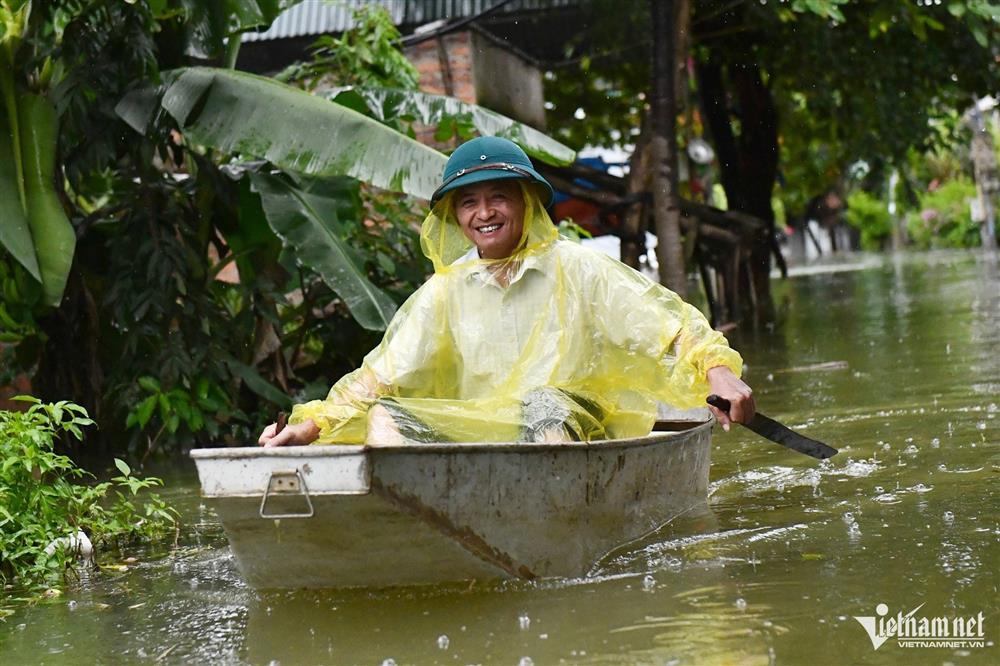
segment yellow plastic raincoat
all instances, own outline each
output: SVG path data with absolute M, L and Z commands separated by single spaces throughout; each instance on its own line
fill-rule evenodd
M 670 291 L 610 257 L 560 238 L 531 184 L 521 182 L 526 206 L 521 243 L 510 258 L 483 261 L 461 230 L 453 212 L 451 192 L 439 201 L 422 224 L 421 247 L 434 264 L 435 274 L 404 303 L 391 322 L 380 345 L 366 356 L 361 367 L 338 380 L 325 399 L 294 406 L 290 424 L 312 419 L 320 429 L 318 443 L 366 443 L 369 408 L 377 402 L 387 408 L 404 436 L 415 441 L 532 441 L 544 429 L 561 422 L 574 440 L 641 436 L 651 431 L 658 400 L 682 408 L 702 406 L 709 390 L 705 371 L 723 365 L 740 375 L 743 361 L 697 310 Z

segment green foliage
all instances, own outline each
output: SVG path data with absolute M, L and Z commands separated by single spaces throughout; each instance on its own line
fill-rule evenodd
M 789 210 L 800 211 L 813 195 L 847 180 L 849 166 L 862 159 L 870 165 L 875 176 L 888 172 L 888 167 L 904 168 L 911 150 L 922 154 L 935 147 L 955 145 L 961 112 L 975 93 L 996 88 L 990 52 L 980 40 L 984 30 L 996 32 L 996 18 L 992 27 L 982 21 L 983 2 L 953 2 L 937 5 L 918 6 L 886 0 L 841 4 L 842 17 L 833 25 L 817 11 L 793 15 L 783 5 L 773 14 L 771 4 L 756 10 L 765 39 L 761 39 L 757 55 L 768 71 L 782 121 L 781 158 L 785 184 L 782 195 Z
M 882 249 L 886 240 L 890 237 L 892 230 L 892 220 L 885 202 L 863 190 L 858 190 L 848 195 L 846 216 L 848 223 L 860 230 L 862 247 L 868 250 L 878 250 Z
M 1000 12 L 991 0 L 947 0 L 942 3 L 906 3 L 895 0 L 795 0 L 791 2 L 732 2 L 724 0 L 691 3 L 690 54 L 695 64 L 711 60 L 736 64 L 735 71 L 753 62 L 760 67 L 778 110 L 781 187 L 779 192 L 790 219 L 802 214 L 813 196 L 846 183 L 849 166 L 863 159 L 879 170 L 884 163 L 901 167 L 909 150 L 953 143 L 959 116 L 974 94 L 997 89 L 993 49 L 1000 24 Z M 638 133 L 650 84 L 648 3 L 644 0 L 594 0 L 584 5 L 581 23 L 587 27 L 567 47 L 564 61 L 553 63 L 546 77 L 547 120 L 555 135 L 575 147 L 632 143 Z M 679 101 L 688 109 L 677 120 L 681 135 L 703 135 L 697 76 L 688 69 Z M 738 83 L 725 81 L 730 98 L 736 102 Z M 743 129 L 733 122 L 734 134 L 739 144 Z M 732 108 L 732 116 L 743 116 L 743 110 Z M 622 44 L 622 34 L 637 36 Z
M 311 58 L 305 62 L 295 63 L 276 76 L 277 80 L 300 84 L 308 90 L 313 90 L 320 86 L 371 86 L 416 90 L 419 76 L 415 68 L 400 51 L 400 34 L 386 8 L 376 4 L 367 4 L 353 9 L 353 27 L 338 37 L 323 35 L 311 45 Z
M 976 196 L 976 188 L 968 179 L 957 179 L 946 183 L 935 189 L 920 195 L 918 209 L 906 215 L 907 228 L 914 243 L 920 248 L 965 248 L 978 246 L 980 242 L 979 225 L 971 219 L 969 201 Z
M 145 493 L 149 488 L 163 484 L 155 477 L 138 478 L 123 461 L 116 459 L 114 463 L 121 474 L 104 483 L 88 484 L 79 482 L 93 476 L 77 466 L 67 457 L 53 452 L 56 439 L 66 435 L 81 441 L 83 428 L 93 424 L 84 408 L 66 401 L 47 404 L 32 398 L 20 397 L 32 404 L 25 412 L 0 411 L 0 583 L 15 581 L 22 586 L 53 585 L 62 577 L 74 555 L 65 545 L 46 550 L 53 541 L 84 531 L 96 548 L 137 539 L 150 539 L 171 530 L 176 523 L 177 513 L 154 494 Z M 145 495 L 144 501 L 138 501 L 139 492 Z

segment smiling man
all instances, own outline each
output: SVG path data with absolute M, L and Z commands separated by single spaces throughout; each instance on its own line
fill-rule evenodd
M 481 137 L 461 145 L 450 158 L 421 230 L 421 247 L 434 264 L 434 275 L 399 309 L 379 346 L 367 355 L 361 367 L 335 383 L 327 398 L 295 406 L 288 427 L 276 436 L 274 423 L 263 431 L 259 441 L 264 446 L 311 443 L 365 443 L 373 445 L 442 441 L 572 441 L 639 436 L 648 433 L 655 419 L 658 400 L 679 407 L 702 406 L 709 391 L 730 400 L 733 421 L 748 422 L 755 412 L 751 389 L 738 378 L 743 362 L 697 310 L 668 290 L 613 259 L 561 238 L 544 208 L 551 202 L 553 190 L 518 146 L 502 138 Z M 713 408 L 720 421 L 728 428 L 729 417 Z

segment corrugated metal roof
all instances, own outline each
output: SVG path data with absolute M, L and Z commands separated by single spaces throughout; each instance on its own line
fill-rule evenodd
M 365 5 L 376 4 L 386 7 L 396 25 L 411 27 L 442 19 L 462 18 L 472 16 L 500 3 L 501 0 L 305 0 L 288 9 L 280 15 L 266 32 L 247 32 L 242 35 L 242 42 L 262 41 L 343 32 L 353 25 L 352 13 L 355 8 Z M 517 0 L 498 10 L 504 12 L 574 4 L 573 0 Z
M 397 25 L 404 21 L 407 0 L 342 0 L 335 2 L 324 0 L 306 0 L 291 7 L 278 16 L 266 32 L 247 32 L 242 35 L 242 42 L 263 41 L 303 36 L 343 32 L 353 25 L 353 10 L 364 5 L 377 4 L 385 6 Z

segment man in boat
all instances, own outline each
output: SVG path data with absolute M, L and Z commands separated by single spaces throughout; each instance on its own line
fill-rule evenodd
M 421 248 L 434 265 L 434 275 L 405 302 L 392 320 L 380 345 L 366 356 L 361 367 L 338 380 L 326 398 L 294 406 L 288 426 L 276 435 L 274 423 L 265 429 L 258 442 L 266 447 L 317 442 L 380 445 L 441 441 L 582 441 L 647 435 L 655 421 L 658 401 L 684 408 L 703 406 L 709 392 L 731 401 L 730 414 L 711 409 L 727 430 L 730 420 L 747 423 L 756 412 L 751 390 L 739 377 L 743 361 L 698 310 L 667 289 L 612 258 L 560 237 L 546 210 L 554 191 L 516 144 L 496 137 L 478 137 L 460 146 L 449 159 L 421 231 Z

